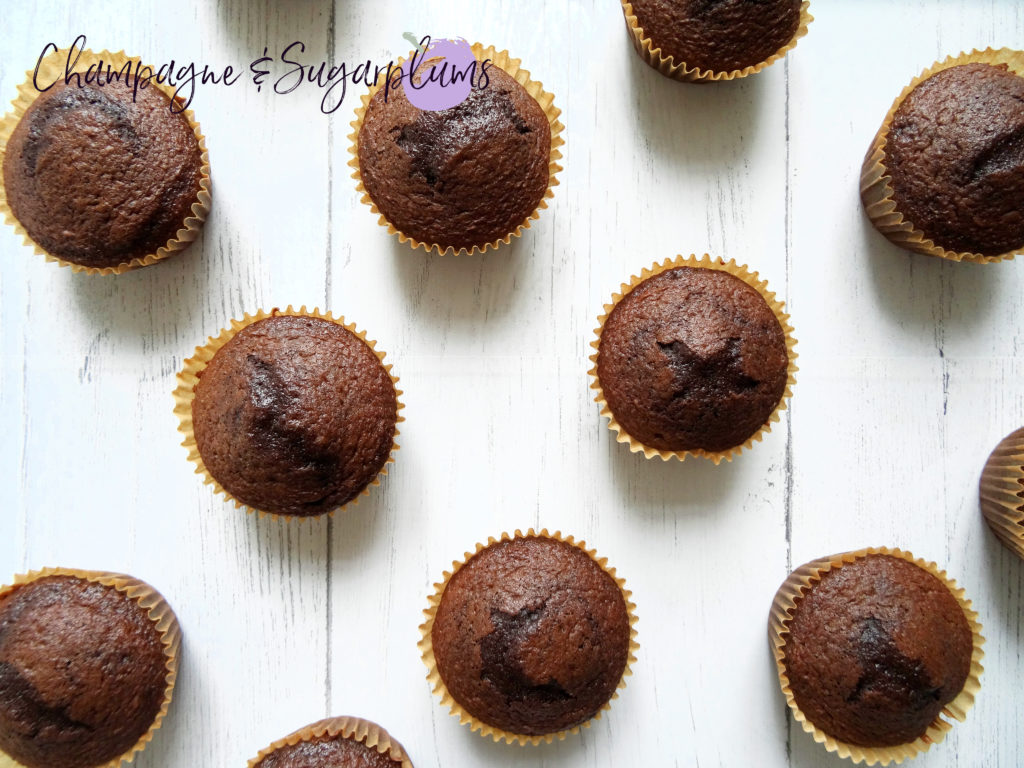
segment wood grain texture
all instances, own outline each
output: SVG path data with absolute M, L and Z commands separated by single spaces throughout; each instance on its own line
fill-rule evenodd
M 1024 48 L 1024 10 L 1014 0 L 813 1 L 811 31 L 785 61 L 731 85 L 691 86 L 668 81 L 642 63 L 628 43 L 620 9 L 610 0 L 452 2 L 269 0 L 66 3 L 44 0 L 5 7 L 0 92 L 6 103 L 47 40 L 64 45 L 83 32 L 93 48 L 123 49 L 157 63 L 173 58 L 240 67 L 302 39 L 308 61 L 386 61 L 409 52 L 401 33 L 455 35 L 508 49 L 554 95 L 566 127 L 565 167 L 550 207 L 521 239 L 487 256 L 445 257 L 414 252 L 387 235 L 353 191 L 347 139 L 359 89 L 331 117 L 319 113 L 320 91 L 257 92 L 247 73 L 235 87 L 200 87 L 192 105 L 209 141 L 215 206 L 200 241 L 182 256 L 120 278 L 87 278 L 42 262 L 5 230 L 0 235 L 0 577 L 47 564 L 127 571 L 159 587 L 178 612 L 185 638 L 181 679 L 167 722 L 136 765 L 146 768 L 241 765 L 270 741 L 323 716 L 349 714 L 377 720 L 405 745 L 418 767 L 841 766 L 791 722 L 775 680 L 764 627 L 772 594 L 792 567 L 820 555 L 871 545 L 901 546 L 946 566 L 975 602 L 988 637 L 982 693 L 968 719 L 915 766 L 1017 766 L 1024 743 L 1019 680 L 1024 679 L 1024 564 L 1002 549 L 981 522 L 975 485 L 988 451 L 1024 419 L 1024 280 L 1019 263 L 958 266 L 900 252 L 872 230 L 860 209 L 856 183 L 864 151 L 894 97 L 913 75 L 950 53 L 990 45 Z M 334 518 L 298 523 L 245 516 L 198 482 L 180 447 L 170 394 L 182 359 L 234 316 L 291 303 L 327 308 L 366 329 L 393 362 L 407 406 L 396 462 L 380 488 Z M 535 749 L 492 744 L 458 725 L 430 695 L 416 647 L 426 596 L 449 564 L 489 535 L 540 525 L 582 537 L 624 575 L 638 606 L 640 655 L 628 685 L 607 715 L 579 737 Z M 587 389 L 589 342 L 603 303 L 632 273 L 677 253 L 706 252 L 748 264 L 786 301 L 796 329 L 800 369 L 791 408 L 765 441 L 730 464 L 646 461 L 614 443 Z

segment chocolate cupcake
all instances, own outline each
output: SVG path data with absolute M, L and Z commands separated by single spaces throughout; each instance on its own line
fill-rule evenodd
M 475 45 L 471 49 L 478 63 L 489 62 L 485 71 L 480 67 L 465 100 L 453 107 L 436 111 L 417 108 L 406 95 L 406 81 L 395 82 L 386 90 L 382 82 L 369 90 L 353 124 L 351 165 L 363 199 L 380 217 L 380 224 L 412 246 L 442 252 L 474 252 L 495 248 L 521 233 L 553 194 L 562 128 L 552 99 L 507 52 Z
M 770 631 L 782 689 L 797 720 L 830 750 L 855 760 L 886 763 L 911 757 L 941 740 L 950 726 L 942 716 L 963 720 L 980 686 L 981 627 L 962 591 L 933 564 L 914 559 L 909 553 L 881 548 L 849 553 L 811 562 L 791 574 L 776 595 L 771 616 Z
M 270 745 L 248 763 L 249 768 L 414 768 L 401 745 L 379 726 L 369 721 L 350 717 L 337 717 L 323 720 L 305 727 Z
M 21 234 L 43 254 L 78 271 L 109 275 L 151 264 L 188 246 L 196 237 L 210 207 L 208 159 L 199 125 L 155 80 L 136 84 L 134 75 L 101 86 L 80 77 L 66 84 L 63 69 L 67 50 L 44 59 L 37 82 L 54 84 L 42 92 L 36 91 L 31 80 L 19 89 L 18 99 L 0 127 L 3 181 L 0 209 Z M 123 54 L 85 52 L 75 65 L 79 72 L 101 60 L 117 70 L 131 61 Z
M 984 518 L 997 537 L 1014 553 L 1024 559 L 1024 428 L 1020 428 L 1006 436 L 991 453 L 983 470 L 979 486 L 981 508 Z
M 635 49 L 648 64 L 666 76 L 683 81 L 708 81 L 729 80 L 758 72 L 783 57 L 807 31 L 808 25 L 813 19 L 808 12 L 809 3 L 805 0 L 630 0 L 621 0 L 628 30 Z
M 490 539 L 462 563 L 456 563 L 429 601 L 420 645 L 433 689 L 460 719 L 485 736 L 523 744 L 564 738 L 600 715 L 624 684 L 635 649 L 634 606 L 621 578 L 581 542 L 542 530 L 538 535 L 531 529 L 527 534 L 503 535 L 501 540 Z
M 1024 54 L 1004 49 L 960 55 L 928 69 L 897 97 L 864 160 L 861 182 L 862 201 L 873 224 L 894 243 L 910 250 L 959 261 L 992 262 L 1011 256 L 1024 250 L 1024 111 L 1019 107 L 1024 97 Z
M 126 576 L 61 569 L 49 569 L 17 578 L 14 585 L 0 589 L 0 751 L 27 768 L 91 768 L 120 764 L 142 750 L 162 721 L 170 701 L 176 675 L 180 633 L 173 613 L 159 594 L 148 585 Z
M 734 263 L 713 262 L 706 254 L 703 259 L 679 257 L 645 271 L 617 294 L 600 319 L 591 373 L 602 415 L 608 416 L 620 442 L 628 442 L 634 452 L 643 451 L 648 458 L 658 454 L 664 460 L 695 455 L 710 458 L 717 463 L 762 438 L 789 396 L 795 370 L 792 331 L 782 305 L 757 277 Z
M 289 309 L 258 314 L 233 323 L 186 362 L 175 393 L 178 413 L 190 457 L 213 484 L 237 503 L 259 512 L 300 517 L 318 516 L 343 506 L 377 484 L 395 446 L 400 394 L 380 352 L 351 326 L 326 314 Z

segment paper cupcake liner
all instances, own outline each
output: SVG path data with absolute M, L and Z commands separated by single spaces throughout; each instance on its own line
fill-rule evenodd
M 595 551 L 587 548 L 584 541 L 576 542 L 572 536 L 564 537 L 557 531 L 552 535 L 544 528 L 538 533 L 531 527 L 525 535 L 518 528 L 512 536 L 505 531 L 498 540 L 490 536 L 486 544 L 477 543 L 475 552 L 466 552 L 462 561 L 453 561 L 451 571 L 444 571 L 442 582 L 434 584 L 435 592 L 428 599 L 428 607 L 423 612 L 427 620 L 420 626 L 421 638 L 418 644 L 422 659 L 428 670 L 427 678 L 433 693 L 439 696 L 441 705 L 448 707 L 451 715 L 459 718 L 460 724 L 469 724 L 472 732 L 480 732 L 481 737 L 491 737 L 496 742 L 504 741 L 510 744 L 517 743 L 521 746 L 553 742 L 556 738 L 561 741 L 571 734 L 578 734 L 581 728 L 589 728 L 592 722 L 601 718 L 604 711 L 610 710 L 612 701 L 618 698 L 618 691 L 625 688 L 628 677 L 632 674 L 631 665 L 636 662 L 636 652 L 639 646 L 636 640 L 636 605 L 631 601 L 632 592 L 626 588 L 624 579 L 616 575 L 615 569 L 607 565 L 607 558 L 600 558 Z M 548 538 L 569 544 L 583 551 L 615 581 L 622 593 L 629 618 L 630 630 L 629 649 L 625 668 L 616 690 L 611 697 L 590 720 L 568 729 L 545 735 L 530 735 L 513 733 L 490 725 L 478 719 L 465 710 L 449 692 L 437 668 L 432 642 L 432 631 L 436 615 L 443 593 L 452 577 L 474 556 L 491 545 L 520 538 Z
M 396 400 L 396 424 L 391 451 L 388 458 L 375 479 L 364 488 L 356 497 L 326 514 L 331 516 L 351 504 L 357 504 L 361 497 L 369 494 L 371 487 L 379 486 L 381 478 L 387 474 L 387 465 L 394 462 L 394 452 L 398 450 L 397 438 L 400 433 L 396 425 L 406 419 L 400 413 L 405 407 L 399 398 L 404 392 L 397 387 L 399 380 L 392 372 L 392 365 L 384 363 L 385 353 L 376 348 L 377 341 L 367 339 L 366 331 L 359 331 L 354 323 L 349 323 L 342 317 L 315 308 L 308 311 L 304 304 L 297 310 L 291 304 L 284 310 L 275 308 L 268 312 L 260 310 L 250 316 L 247 312 L 241 320 L 231 320 L 229 327 L 221 330 L 218 336 L 209 338 L 205 345 L 196 347 L 194 355 L 184 361 L 182 370 L 177 374 L 177 385 L 173 393 L 175 403 L 174 412 L 179 418 L 178 431 L 185 435 L 181 445 L 188 450 L 188 459 L 196 465 L 195 473 L 203 476 L 205 484 L 212 485 L 215 491 L 234 503 L 237 509 L 245 509 L 247 513 L 255 513 L 260 517 L 282 518 L 303 520 L 320 518 L 324 515 L 297 516 L 262 511 L 243 503 L 230 494 L 208 471 L 199 452 L 193 431 L 192 406 L 199 377 L 215 354 L 242 329 L 266 318 L 277 316 L 314 317 L 340 325 L 355 335 L 367 345 L 381 362 L 395 388 Z
M 622 283 L 619 293 L 613 294 L 611 303 L 604 305 L 604 313 L 598 317 L 598 326 L 595 330 L 596 339 L 589 344 L 595 351 L 589 358 L 593 365 L 588 372 L 593 379 L 590 388 L 596 390 L 595 402 L 599 403 L 601 415 L 609 419 L 608 428 L 616 433 L 616 442 L 628 444 L 631 452 L 642 452 L 647 459 L 658 456 L 665 461 L 675 458 L 681 461 L 690 456 L 706 458 L 718 465 L 722 460 L 731 461 L 735 455 L 761 441 L 764 435 L 771 431 L 771 425 L 779 421 L 781 412 L 786 409 L 786 402 L 791 396 L 797 370 L 794 331 L 789 322 L 790 317 L 784 310 L 784 303 L 777 300 L 774 293 L 768 290 L 766 281 L 761 280 L 756 272 L 751 273 L 744 265 L 739 265 L 733 260 L 726 262 L 712 259 L 707 253 L 700 258 L 692 254 L 688 258 L 681 255 L 644 269 L 639 276 L 632 276 L 629 283 Z M 715 452 L 696 449 L 681 451 L 665 451 L 645 445 L 631 436 L 616 419 L 605 398 L 598 375 L 598 360 L 601 334 L 606 320 L 616 305 L 641 282 L 670 269 L 685 266 L 723 271 L 738 278 L 758 292 L 775 315 L 785 336 L 788 360 L 786 388 L 776 408 L 759 430 L 742 444 L 724 451 Z
M 894 244 L 907 250 L 960 262 L 989 263 L 1010 259 L 1024 251 L 1024 247 L 993 256 L 950 251 L 938 245 L 910 222 L 897 210 L 891 176 L 885 167 L 887 138 L 895 113 L 909 93 L 921 83 L 939 72 L 952 67 L 970 63 L 1005 64 L 1016 74 L 1024 76 L 1024 52 L 1003 48 L 996 50 L 990 48 L 983 51 L 975 50 L 937 62 L 913 79 L 901 92 L 892 105 L 866 154 L 862 167 L 860 184 L 861 196 L 865 211 L 874 226 Z
M 371 198 L 362 181 L 358 155 L 358 138 L 369 103 L 384 83 L 373 85 L 361 98 L 362 103 L 356 110 L 356 119 L 349 124 L 353 130 L 348 137 L 350 142 L 349 151 L 352 157 L 347 164 L 354 169 L 351 178 L 356 180 L 356 191 L 361 194 L 361 202 L 368 205 L 373 213 L 378 215 L 378 224 L 388 230 L 389 234 L 397 235 L 401 243 L 408 243 L 413 249 L 422 248 L 429 253 L 448 254 L 465 254 L 486 253 L 488 249 L 496 249 L 503 244 L 508 245 L 513 237 L 520 237 L 523 231 L 531 228 L 531 221 L 539 218 L 540 211 L 547 208 L 547 200 L 554 195 L 553 187 L 559 185 L 556 175 L 563 167 L 557 162 L 562 159 L 561 147 L 565 142 L 561 135 L 565 127 L 558 119 L 562 111 L 554 106 L 554 96 L 543 89 L 542 83 L 531 79 L 528 71 L 521 68 L 521 60 L 510 57 L 508 51 L 498 51 L 492 46 L 485 47 L 478 43 L 473 43 L 472 49 L 478 61 L 490 59 L 492 64 L 504 71 L 518 82 L 540 106 L 547 117 L 550 127 L 549 182 L 543 197 L 534 210 L 515 230 L 498 239 L 480 246 L 475 245 L 468 249 L 464 247 L 457 250 L 452 246 L 443 249 L 439 244 L 418 241 L 402 232 L 390 223 Z M 396 66 L 401 66 L 406 59 L 399 58 Z
M 15 233 L 22 237 L 23 242 L 48 261 L 71 268 L 73 272 L 94 275 L 121 274 L 130 270 L 153 264 L 187 248 L 198 236 L 212 205 L 209 157 L 204 137 L 192 111 L 185 109 L 184 114 L 195 134 L 201 154 L 201 178 L 196 200 L 191 206 L 191 215 L 186 217 L 176 235 L 154 253 L 111 267 L 92 267 L 80 265 L 49 253 L 32 238 L 14 215 L 9 206 L 4 185 L 0 182 L 0 210 L 6 222 L 14 227 Z M 17 87 L 18 95 L 12 102 L 12 109 L 0 121 L 0 167 L 3 162 L 8 142 L 15 128 L 29 108 L 40 95 L 33 85 L 33 69 L 26 72 L 26 81 Z M 72 71 L 82 73 L 101 60 L 118 70 L 130 62 L 135 66 L 141 60 L 137 57 L 129 57 L 123 50 L 115 53 L 105 50 L 96 53 L 83 48 L 81 54 Z M 40 76 L 45 81 L 63 79 L 69 49 L 61 49 L 44 58 L 39 65 Z M 153 79 L 149 83 L 174 99 L 174 89 Z
M 992 452 L 985 465 L 979 485 L 981 510 L 987 523 L 1002 542 L 1017 555 L 1024 559 L 1024 427 L 1015 431 L 1002 440 Z
M 160 634 L 166 660 L 166 688 L 162 705 L 149 729 L 130 750 L 118 757 L 95 768 L 116 768 L 125 763 L 131 763 L 153 738 L 154 734 L 161 726 L 170 705 L 177 677 L 181 640 L 181 630 L 174 612 L 161 594 L 148 584 L 129 575 L 63 568 L 46 568 L 15 576 L 12 584 L 0 588 L 0 599 L 18 587 L 46 577 L 57 576 L 70 576 L 112 587 L 125 595 L 143 609 Z M 21 768 L 21 764 L 0 751 L 0 764 L 6 760 L 11 768 Z
M 952 726 L 943 716 L 963 722 L 980 688 L 984 639 L 977 613 L 965 597 L 965 592 L 934 563 L 925 561 L 897 548 L 873 547 L 811 561 L 795 570 L 780 587 L 774 598 L 769 619 L 769 640 L 776 663 L 781 688 L 794 717 L 809 734 L 829 751 L 856 763 L 865 762 L 869 765 L 899 763 L 928 750 L 932 744 L 940 743 Z M 910 743 L 892 747 L 864 747 L 837 740 L 813 725 L 799 708 L 790 687 L 785 664 L 785 647 L 791 621 L 798 603 L 812 587 L 827 572 L 873 554 L 889 555 L 911 562 L 935 576 L 946 585 L 962 609 L 973 636 L 973 649 L 969 676 L 958 696 L 944 708 L 922 736 Z
M 264 748 L 255 758 L 249 760 L 247 768 L 253 768 L 267 756 L 281 748 L 302 742 L 318 740 L 324 737 L 348 739 L 361 743 L 394 761 L 400 762 L 403 768 L 413 768 L 413 764 L 403 748 L 385 729 L 374 723 L 363 719 L 352 717 L 336 717 L 322 720 L 302 728 Z
M 809 24 L 814 20 L 809 11 L 809 0 L 804 0 L 801 7 L 798 28 L 789 42 L 764 61 L 738 70 L 717 72 L 689 66 L 684 62 L 677 62 L 673 56 L 664 56 L 660 48 L 656 48 L 639 23 L 631 3 L 626 0 L 620 0 L 628 33 L 634 48 L 640 56 L 647 64 L 667 77 L 684 82 L 704 82 L 727 81 L 757 73 L 782 58 L 797 45 L 800 38 L 807 34 Z

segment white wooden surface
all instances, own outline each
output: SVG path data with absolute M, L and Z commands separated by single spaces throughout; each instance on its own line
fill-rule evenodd
M 975 601 L 988 636 L 983 690 L 968 720 L 916 766 L 1018 766 L 1024 742 L 1020 691 L 1024 673 L 1024 565 L 1001 548 L 980 522 L 975 484 L 989 449 L 1024 420 L 1024 264 L 953 265 L 897 251 L 873 231 L 861 213 L 856 185 L 862 155 L 892 99 L 914 74 L 950 53 L 995 44 L 1024 49 L 1024 10 L 1016 0 L 814 0 L 811 32 L 785 61 L 737 84 L 689 87 L 664 79 L 641 63 L 627 42 L 621 12 L 613 0 L 446 2 L 267 1 L 4 3 L 0 95 L 6 104 L 48 40 L 64 45 L 83 32 L 93 48 L 125 49 L 157 64 L 172 58 L 246 67 L 263 52 L 303 39 L 310 59 L 386 61 L 409 51 L 401 33 L 455 35 L 508 48 L 555 96 L 567 128 L 566 167 L 551 207 L 522 239 L 494 254 L 462 258 L 427 256 L 396 243 L 358 201 L 347 169 L 349 126 L 358 88 L 331 119 L 318 112 L 320 93 L 307 87 L 284 97 L 256 91 L 247 77 L 232 88 L 201 87 L 192 104 L 208 138 L 214 177 L 214 209 L 201 241 L 179 258 L 120 278 L 87 278 L 42 262 L 5 230 L 0 233 L 0 579 L 44 564 L 127 571 L 157 585 L 175 607 L 185 632 L 184 663 L 170 718 L 137 763 L 141 768 L 241 765 L 269 741 L 322 716 L 354 713 L 380 722 L 405 744 L 418 767 L 841 766 L 791 722 L 776 683 L 764 632 L 771 596 L 790 568 L 819 555 L 874 544 L 900 546 L 945 565 Z M 379 340 L 402 381 L 407 406 L 397 461 L 380 489 L 335 518 L 301 523 L 246 517 L 198 483 L 179 443 L 170 394 L 182 359 L 233 316 L 290 303 L 316 305 L 343 314 Z M 451 561 L 491 534 L 529 525 L 556 528 L 586 539 L 625 576 L 638 604 L 641 651 L 635 674 L 609 715 L 579 737 L 536 749 L 495 745 L 459 726 L 431 697 L 415 644 L 426 594 Z M 799 338 L 800 370 L 791 409 L 765 442 L 730 464 L 648 462 L 614 443 L 590 398 L 587 355 L 600 306 L 629 274 L 675 253 L 706 252 L 748 263 L 787 300 Z

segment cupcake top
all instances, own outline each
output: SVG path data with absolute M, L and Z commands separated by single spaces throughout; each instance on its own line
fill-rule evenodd
M 73 576 L 49 576 L 15 587 L 0 598 L 0 750 L 29 768 L 94 768 L 129 752 L 150 729 L 162 707 L 166 694 L 168 669 L 161 635 L 143 608 L 116 588 Z
M 995 256 L 1024 247 L 1024 108 L 1024 78 L 1011 72 L 1005 65 L 971 63 L 944 69 L 916 86 L 896 109 L 886 141 L 884 162 L 891 181 L 896 209 L 925 236 L 949 251 Z
M 254 768 L 401 768 L 403 763 L 357 740 L 336 735 L 325 734 L 310 740 L 280 747 L 276 749 L 256 763 Z
M 358 164 L 363 187 L 386 220 L 401 233 L 425 244 L 439 246 L 441 250 L 480 247 L 508 236 L 529 219 L 542 201 L 549 186 L 551 131 L 546 113 L 524 87 L 497 66 L 487 66 L 485 87 L 474 87 L 462 103 L 442 111 L 421 110 L 412 105 L 404 93 L 405 82 L 388 92 L 382 87 L 369 102 L 358 136 Z
M 719 452 L 742 445 L 765 425 L 785 394 L 789 362 L 785 334 L 771 307 L 755 289 L 728 272 L 707 268 L 680 266 L 655 274 L 635 286 L 614 307 L 601 328 L 597 359 L 597 376 L 603 395 L 615 419 L 631 437 L 649 447 L 671 452 L 697 450 Z
M 319 721 L 298 730 L 261 751 L 257 757 L 249 761 L 249 768 L 412 768 L 412 764 L 401 745 L 376 723 L 353 717 L 336 717 Z
M 630 0 L 638 25 L 655 48 L 660 48 L 662 57 L 672 57 L 676 63 L 685 63 L 688 67 L 717 72 L 730 72 L 759 64 L 775 54 L 792 40 L 799 27 L 802 0 Z
M 192 405 L 193 429 L 198 450 L 208 473 L 234 498 L 258 511 L 303 516 L 327 513 L 357 497 L 379 474 L 392 451 L 397 418 L 397 397 L 392 378 L 368 344 L 342 325 L 318 317 L 275 315 L 245 326 L 220 348 L 199 375 Z
M 430 635 L 437 668 L 448 692 L 470 715 L 487 724 L 513 734 L 540 736 L 571 729 L 593 718 L 614 695 L 628 663 L 631 633 L 629 613 L 623 593 L 613 577 L 580 548 L 557 539 L 536 536 L 518 537 L 484 547 L 450 578 L 442 594 Z
M 786 671 L 796 704 L 814 726 L 840 741 L 864 747 L 887 747 L 910 743 L 922 736 L 947 704 L 957 697 L 969 676 L 973 647 L 972 631 L 959 603 L 943 581 L 912 562 L 891 555 L 871 554 L 828 571 L 797 602 L 784 648 Z
M 13 131 L 3 160 L 3 179 L 10 210 L 41 249 L 68 262 L 95 268 L 114 267 L 154 253 L 177 235 L 200 190 L 202 158 L 195 132 L 184 114 L 171 112 L 171 99 L 152 83 L 140 88 L 134 101 L 134 76 L 126 84 L 67 86 L 62 80 L 36 98 Z

